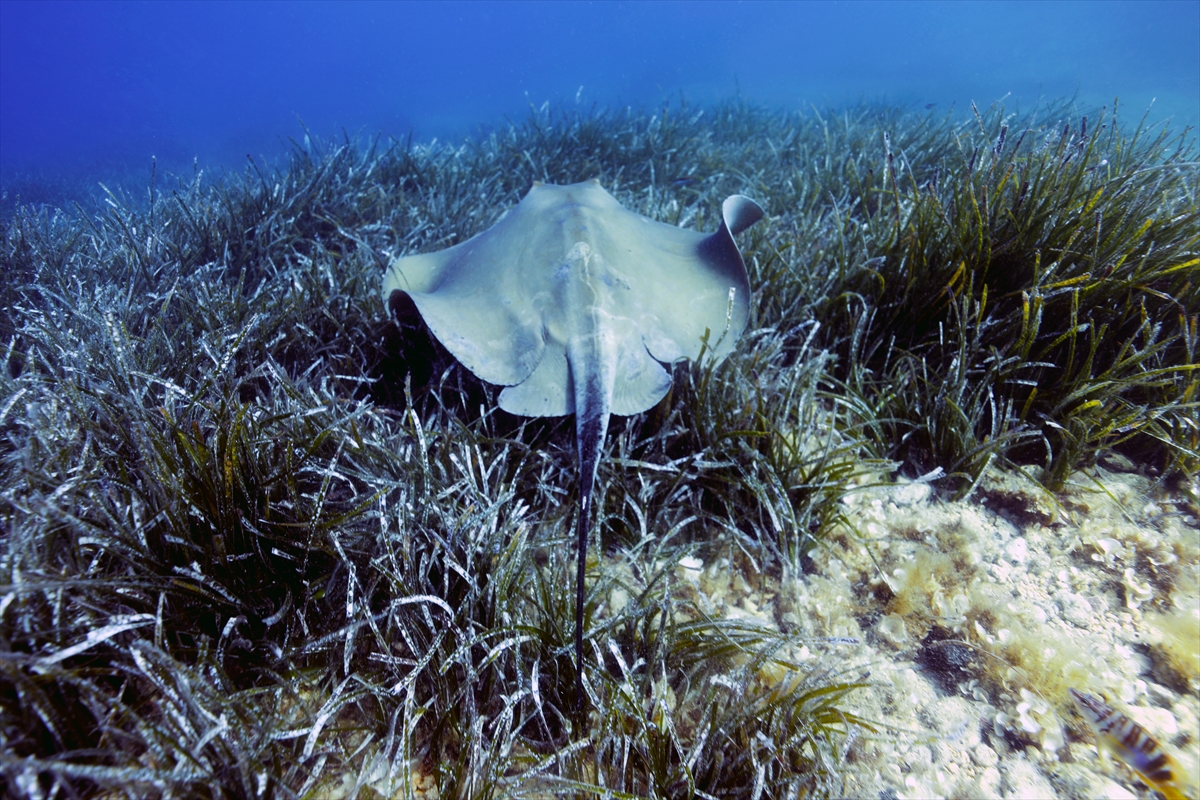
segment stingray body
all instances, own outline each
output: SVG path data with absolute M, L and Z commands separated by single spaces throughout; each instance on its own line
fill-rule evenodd
M 536 183 L 518 205 L 487 230 L 462 243 L 437 252 L 395 259 L 388 267 L 382 287 L 386 305 L 396 291 L 408 294 L 433 334 L 457 360 L 484 381 L 504 386 L 498 399 L 501 409 L 523 417 L 575 415 L 579 469 L 578 559 L 575 646 L 578 704 L 581 700 L 584 576 L 592 490 L 610 414 L 632 415 L 653 407 L 668 392 L 671 377 L 662 364 L 698 358 L 706 344 L 717 360 L 727 355 L 745 326 L 749 308 L 748 276 L 733 236 L 764 216 L 759 205 L 738 194 L 724 200 L 721 229 L 708 235 L 658 223 L 623 208 L 596 180 L 565 186 Z

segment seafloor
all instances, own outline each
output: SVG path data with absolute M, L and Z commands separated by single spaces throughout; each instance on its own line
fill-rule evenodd
M 1102 763 L 1092 734 L 1070 708 L 1069 687 L 1105 697 L 1153 735 L 1194 781 L 1200 763 L 1200 536 L 1195 495 L 1171 497 L 1121 459 L 1113 456 L 1105 469 L 1077 473 L 1057 498 L 1016 473 L 991 471 L 965 501 L 936 500 L 925 483 L 903 483 L 866 488 L 846 498 L 851 523 L 815 553 L 812 573 L 784 586 L 754 586 L 740 573 L 728 581 L 729 563 L 696 564 L 690 576 L 702 601 L 729 616 L 743 616 L 821 637 L 852 637 L 860 643 L 813 647 L 798 658 L 858 665 L 871 686 L 855 694 L 851 712 L 879 722 L 878 733 L 859 736 L 846 753 L 846 796 L 890 798 L 1127 798 L 1156 796 L 1123 765 Z
M 1094 734 L 1071 707 L 1068 687 L 1101 696 L 1152 735 L 1179 766 L 1185 796 L 1196 796 L 1200 762 L 1200 516 L 1195 485 L 1172 494 L 1118 455 L 1108 456 L 1103 467 L 1073 475 L 1065 491 L 1054 497 L 1015 471 L 990 470 L 965 500 L 937 498 L 928 483 L 880 481 L 845 497 L 848 523 L 824 541 L 803 578 L 778 581 L 739 569 L 727 558 L 682 560 L 676 574 L 698 606 L 715 618 L 737 619 L 811 637 L 811 643 L 787 655 L 801 663 L 862 679 L 867 683 L 843 710 L 875 723 L 876 731 L 852 734 L 843 754 L 844 796 L 885 800 L 936 798 L 1051 800 L 1055 798 L 1154 798 L 1159 796 L 1121 763 L 1098 753 Z M 349 797 L 366 785 L 399 797 L 394 765 L 380 765 L 326 786 L 332 796 Z M 437 797 L 433 777 L 414 764 L 413 785 L 420 797 Z
M 867 109 L 828 116 L 770 115 L 736 105 L 702 114 L 543 115 L 462 147 L 297 144 L 288 166 L 208 183 L 202 172 L 149 185 L 148 205 L 110 192 L 98 212 L 17 208 L 0 254 L 0 684 L 0 792 L 33 797 L 652 797 L 1071 798 L 1156 796 L 1123 763 L 1105 763 L 1068 690 L 1094 694 L 1136 722 L 1178 762 L 1182 794 L 1200 796 L 1200 486 L 1197 482 L 1200 221 L 1191 135 L 1139 125 L 1127 138 L 1112 117 L 1045 114 L 1023 120 L 997 108 L 964 121 Z M 390 256 L 434 250 L 482 228 L 537 180 L 566 183 L 597 174 L 640 214 L 706 231 L 722 197 L 751 192 L 776 215 L 743 236 L 756 312 L 735 353 L 723 363 L 678 367 L 669 401 L 610 430 L 596 490 L 596 536 L 587 556 L 587 706 L 575 713 L 573 512 L 577 471 L 570 424 L 503 419 L 487 391 L 438 351 L 418 320 L 388 320 L 378 280 Z

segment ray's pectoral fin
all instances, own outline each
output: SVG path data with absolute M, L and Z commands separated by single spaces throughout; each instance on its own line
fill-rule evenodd
M 508 413 L 525 416 L 563 416 L 576 413 L 576 392 L 571 376 L 580 373 L 586 358 L 581 354 L 576 357 L 579 365 L 573 365 L 563 350 L 546 348 L 541 361 L 529 377 L 518 385 L 504 387 L 499 396 L 499 406 Z M 637 414 L 655 405 L 665 396 L 671 385 L 671 374 L 649 352 L 639 336 L 625 334 L 617 343 L 608 413 L 623 416 Z
M 750 227 L 764 216 L 762 208 L 752 200 L 742 195 L 731 195 L 722 204 L 722 225 L 718 230 L 701 241 L 698 248 L 698 254 L 703 262 L 716 274 L 722 276 L 731 286 L 739 289 L 748 295 L 749 290 L 744 262 L 733 237 Z M 738 324 L 744 326 L 748 310 L 748 296 L 737 299 L 740 309 Z M 742 328 L 738 327 L 733 338 L 740 334 Z M 727 346 L 732 349 L 732 340 Z
M 621 416 L 628 416 L 642 412 L 656 405 L 667 393 L 671 386 L 671 374 L 648 350 L 642 335 L 625 335 L 620 337 L 617 347 L 615 382 L 611 402 L 611 413 Z M 617 320 L 614 325 L 613 331 L 637 330 L 631 320 Z
M 504 387 L 497 400 L 501 409 L 511 414 L 535 417 L 564 416 L 574 412 L 573 396 L 568 392 L 564 392 L 563 387 L 569 386 L 571 374 L 566 353 L 559 348 L 545 348 L 542 353 L 541 360 L 528 378 L 516 385 Z
M 764 211 L 756 202 L 743 195 L 732 195 L 723 200 L 722 209 L 723 222 L 731 236 L 736 236 L 764 217 Z

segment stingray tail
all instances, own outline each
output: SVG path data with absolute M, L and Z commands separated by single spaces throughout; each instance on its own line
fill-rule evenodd
M 583 651 L 585 596 L 585 579 L 588 539 L 591 526 L 591 496 L 610 416 L 615 377 L 616 351 L 601 333 L 572 342 L 567 348 L 573 384 L 576 420 L 576 434 L 579 465 L 579 515 L 577 525 L 578 548 L 577 563 L 575 649 L 576 671 L 576 710 L 581 712 L 583 705 Z
M 586 423 L 577 419 L 577 440 L 580 462 L 580 479 L 579 514 L 577 525 L 578 551 L 577 564 L 575 647 L 576 673 L 576 709 L 581 711 L 583 704 L 583 646 L 585 606 L 585 579 L 588 541 L 591 525 L 591 494 L 609 415 L 605 413 Z

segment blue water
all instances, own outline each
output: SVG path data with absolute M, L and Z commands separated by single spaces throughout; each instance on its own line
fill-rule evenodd
M 303 137 L 300 120 L 317 136 L 359 132 L 451 140 L 528 113 L 530 104 L 658 106 L 662 102 L 704 104 L 736 96 L 778 109 L 837 108 L 863 99 L 965 112 L 971 100 L 982 107 L 1005 96 L 1010 108 L 1029 109 L 1042 100 L 1074 97 L 1081 112 L 1120 98 L 1125 120 L 1132 121 L 1154 102 L 1151 119 L 1173 118 L 1177 126 L 1200 122 L 1200 0 L 1024 3 L 963 2 L 691 3 L 317 3 L 63 2 L 0 0 L 0 183 L 31 175 L 146 173 L 152 154 L 161 168 L 243 168 L 247 154 L 274 156 L 288 137 Z

